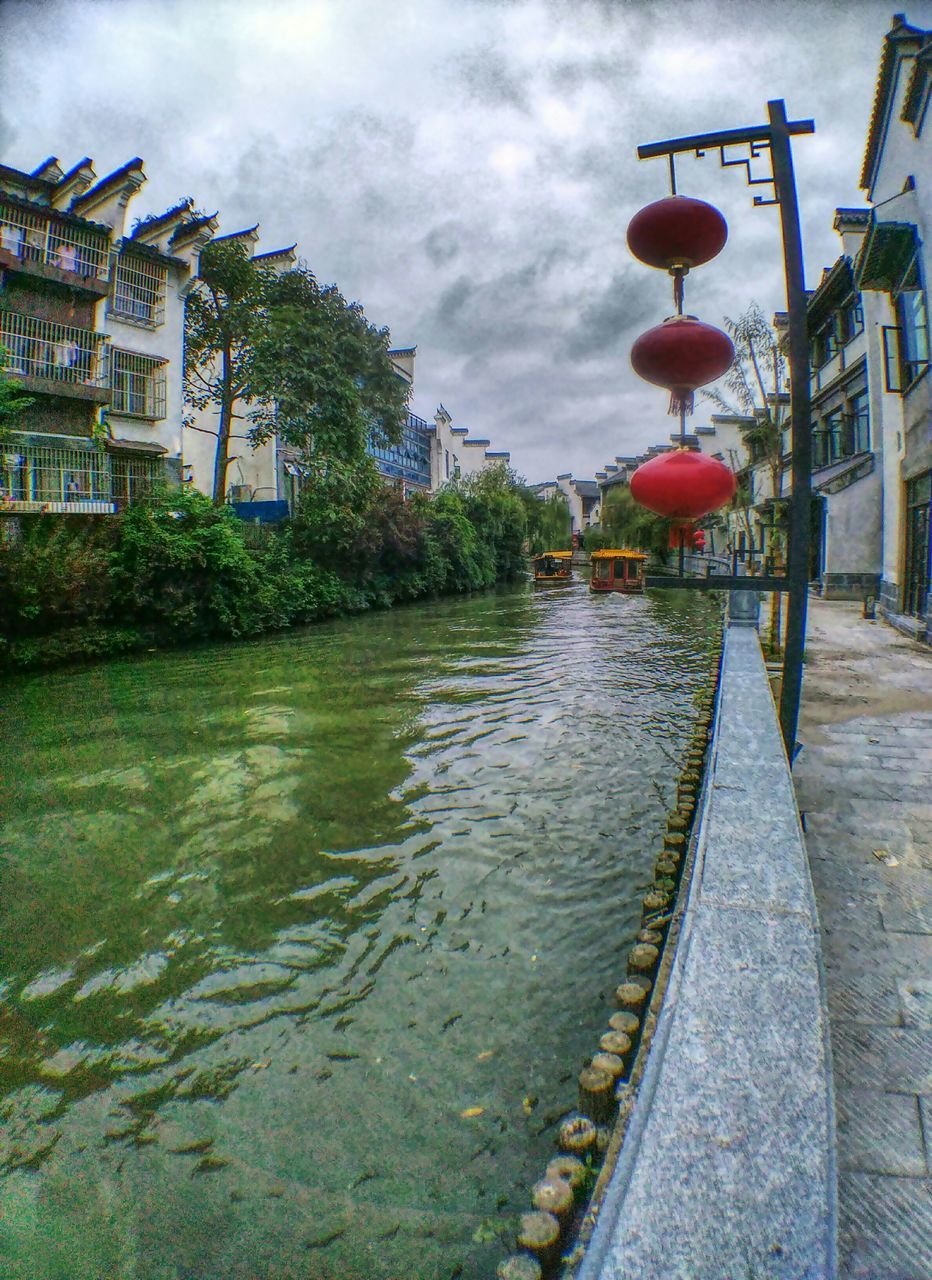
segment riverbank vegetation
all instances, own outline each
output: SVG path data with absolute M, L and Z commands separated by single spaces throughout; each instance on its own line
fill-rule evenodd
M 588 529 L 585 534 L 585 547 L 587 551 L 616 547 L 638 549 L 652 553 L 661 564 L 666 563 L 669 545 L 670 521 L 637 504 L 626 485 L 614 487 L 608 491 L 601 509 L 601 522 L 598 527 Z
M 112 518 L 52 515 L 21 516 L 19 538 L 0 548 L 0 670 L 32 669 L 138 649 L 255 635 L 424 597 L 480 589 L 518 577 L 526 568 L 524 547 L 528 532 L 528 490 L 504 465 L 452 483 L 435 495 L 420 494 L 408 499 L 381 481 L 370 458 L 318 463 L 293 518 L 279 526 L 245 526 L 230 509 L 194 491 L 169 490 Z

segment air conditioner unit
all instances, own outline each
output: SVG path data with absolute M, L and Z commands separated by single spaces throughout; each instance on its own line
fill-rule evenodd
M 250 486 L 246 485 L 232 485 L 229 490 L 230 500 L 233 503 L 242 503 L 251 501 L 252 496 Z

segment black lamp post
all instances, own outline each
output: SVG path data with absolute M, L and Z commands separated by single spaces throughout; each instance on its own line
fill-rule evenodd
M 646 578 L 646 585 L 787 592 L 789 598 L 780 708 L 781 728 L 789 760 L 793 760 L 800 702 L 808 594 L 811 484 L 811 443 L 808 341 L 802 248 L 790 137 L 814 132 L 813 120 L 788 121 L 783 100 L 768 102 L 768 123 L 763 125 L 675 139 L 637 147 L 640 159 L 668 156 L 672 181 L 675 192 L 675 154 L 690 152 L 701 158 L 707 150 L 718 149 L 721 167 L 744 166 L 748 184 L 772 186 L 773 198 L 754 195 L 754 206 L 778 205 L 780 210 L 788 320 L 788 359 L 791 382 L 792 493 L 789 508 L 788 564 L 785 576 L 768 575 L 753 578 L 713 575 L 698 579 Z M 752 177 L 751 162 L 770 150 L 771 177 Z M 747 157 L 726 157 L 726 147 L 747 146 Z

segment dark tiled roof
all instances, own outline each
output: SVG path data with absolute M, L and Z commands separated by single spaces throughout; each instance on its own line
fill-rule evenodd
M 251 237 L 258 234 L 259 224 L 255 224 L 254 226 L 220 236 L 214 237 L 214 242 Z
M 825 274 L 819 286 L 812 295 L 807 304 L 807 321 L 810 331 L 814 331 L 826 316 L 856 292 L 852 268 L 851 259 L 843 254 Z
M 574 480 L 573 486 L 577 494 L 582 497 L 599 497 L 599 486 L 595 480 Z
M 921 29 L 910 26 L 902 14 L 895 14 L 891 28 L 884 40 L 865 152 L 859 184 L 862 189 L 870 189 L 879 152 L 881 137 L 891 92 L 894 86 L 894 73 L 897 61 L 896 44 L 919 38 L 928 34 Z
M 134 157 L 116 170 L 102 178 L 84 193 L 76 198 L 73 202 L 73 208 L 91 201 L 109 187 L 116 185 L 131 172 L 143 169 L 143 160 L 139 157 Z
M 33 175 L 17 169 L 11 166 L 0 164 L 0 187 L 6 182 L 18 187 L 22 187 L 34 192 L 47 195 L 55 185 L 53 180 L 38 178 Z
M 28 176 L 43 181 L 55 182 L 56 178 L 48 178 L 44 176 L 49 169 L 60 169 L 60 165 L 57 157 L 50 156 L 40 163 Z
M 92 168 L 93 163 L 90 157 L 85 156 L 76 164 L 59 178 L 55 186 L 62 186 L 66 184 L 84 168 Z
M 922 49 L 917 57 L 907 86 L 901 119 L 915 127 L 919 122 L 929 70 L 932 65 L 932 35 L 927 32 Z
M 135 237 L 143 233 L 175 219 L 191 208 L 193 202 L 189 197 L 160 214 L 151 216 L 141 220 L 131 233 L 131 237 Z
M 254 255 L 251 260 L 255 262 L 286 256 L 293 254 L 297 246 L 297 241 L 290 246 Z
M 914 224 L 873 220 L 856 259 L 855 274 L 857 285 L 861 290 L 893 290 L 904 285 L 907 270 L 915 256 L 917 244 L 917 230 Z
M 173 233 L 169 240 L 170 244 L 190 237 L 204 227 L 214 223 L 218 216 L 219 211 L 212 214 L 207 214 L 191 219 L 180 224 Z
M 131 237 L 125 237 L 119 242 L 120 254 L 127 253 L 166 265 L 172 265 L 187 268 L 188 264 L 184 260 L 165 253 L 151 245 L 135 240 Z
M 48 204 L 23 199 L 20 195 L 2 190 L 2 173 L 0 173 L 0 197 L 6 202 L 24 210 L 30 210 L 34 211 L 38 208 L 57 221 L 74 226 L 92 230 L 110 236 L 111 232 L 109 227 L 66 211 L 53 209 Z
M 835 230 L 839 230 L 843 225 L 856 226 L 867 226 L 872 212 L 869 208 L 846 208 L 836 208 L 833 226 Z

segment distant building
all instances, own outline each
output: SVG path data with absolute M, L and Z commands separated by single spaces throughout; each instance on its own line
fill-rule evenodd
M 126 232 L 126 207 L 146 180 L 139 157 L 98 181 L 89 157 L 65 172 L 53 157 L 28 173 L 0 164 L 0 344 L 4 373 L 33 399 L 0 452 L 0 513 L 46 512 L 107 514 L 144 497 L 160 478 L 180 479 L 182 455 L 183 309 L 200 251 L 216 229 L 212 220 L 195 218 L 187 202 Z
M 883 415 L 883 392 L 878 343 L 870 341 L 870 334 L 878 334 L 885 320 L 885 306 L 876 295 L 862 295 L 855 284 L 854 269 L 869 221 L 869 210 L 838 209 L 834 224 L 842 239 L 844 254 L 826 272 L 806 307 L 810 339 L 812 427 L 812 485 L 814 500 L 812 574 L 825 598 L 858 598 L 879 593 L 882 555 L 882 472 L 883 440 L 879 425 Z
M 432 424 L 408 411 L 398 444 L 389 444 L 380 439 L 374 432 L 368 449 L 380 473 L 387 482 L 399 484 L 406 494 L 429 491 L 431 487 L 431 454 L 434 432 Z M 389 355 L 397 376 L 407 385 L 409 399 L 413 392 L 416 347 L 390 349 Z
M 533 491 L 544 501 L 560 494 L 566 502 L 571 519 L 572 534 L 579 534 L 591 526 L 598 524 L 601 510 L 601 492 L 599 483 L 595 480 L 579 480 L 574 478 L 570 472 L 559 475 L 554 481 L 543 482 L 532 486 Z
M 491 449 L 491 440 L 484 438 L 471 438 L 467 428 L 454 426 L 452 417 L 441 403 L 435 414 L 431 442 L 431 488 L 434 492 L 452 479 L 464 478 L 496 465 L 510 466 L 510 455 L 508 451 Z

